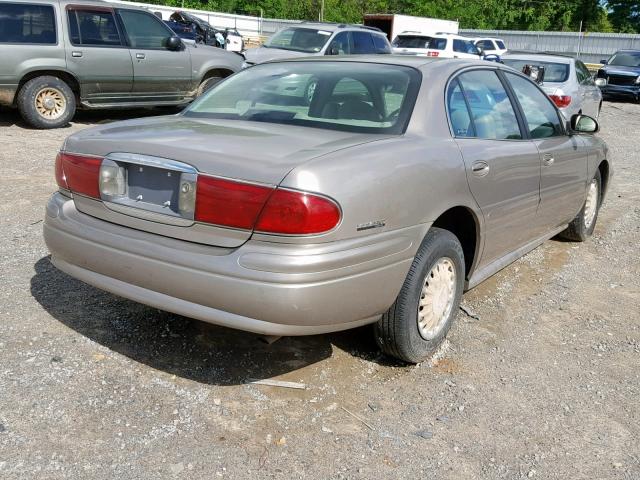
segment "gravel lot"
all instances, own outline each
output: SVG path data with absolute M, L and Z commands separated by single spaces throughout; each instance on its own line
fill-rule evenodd
M 53 158 L 65 135 L 100 122 L 137 114 L 83 113 L 70 128 L 51 131 L 28 130 L 13 111 L 0 110 L 0 248 L 2 280 L 0 304 L 0 478 L 148 479 L 153 478 L 438 478 L 640 479 L 640 258 L 640 104 L 606 102 L 601 116 L 602 136 L 608 141 L 617 173 L 593 238 L 582 245 L 552 240 L 464 296 L 463 302 L 472 316 L 461 311 L 445 345 L 432 362 L 409 368 L 379 356 L 368 329 L 321 336 L 282 339 L 268 346 L 255 335 L 220 328 L 153 309 L 105 293 L 66 276 L 51 266 L 41 233 L 45 202 L 54 189 Z M 298 390 L 246 384 L 246 379 L 274 378 L 307 384 L 307 390 Z

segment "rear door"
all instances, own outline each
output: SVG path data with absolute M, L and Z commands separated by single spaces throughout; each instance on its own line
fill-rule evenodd
M 191 65 L 191 60 L 188 48 L 175 51 L 168 50 L 165 45 L 169 37 L 175 35 L 164 23 L 153 14 L 139 10 L 117 9 L 118 14 L 121 20 L 128 40 L 130 56 L 133 63 L 134 78 L 133 89 L 134 94 L 138 97 L 153 99 L 159 97 L 167 100 L 180 99 L 197 86 L 192 84 Z
M 497 259 L 525 244 L 535 236 L 534 224 L 539 201 L 540 159 L 536 146 L 524 135 L 513 104 L 504 85 L 494 70 L 483 69 L 463 72 L 450 84 L 447 94 L 449 116 L 453 132 L 464 159 L 470 189 L 482 212 L 485 220 L 485 238 L 482 262 L 487 263 Z
M 98 103 L 110 103 L 129 98 L 133 83 L 133 67 L 127 46 L 112 8 L 97 6 L 71 6 L 66 8 L 66 17 L 69 44 L 66 49 L 66 59 L 69 70 L 75 73 L 79 80 L 83 100 Z
M 540 195 L 541 199 L 537 223 L 541 230 L 549 230 L 567 223 L 576 215 L 583 203 L 586 195 L 587 155 L 579 136 L 570 136 L 566 134 L 564 126 L 558 111 L 549 99 L 533 82 L 519 75 L 506 72 L 504 74 L 512 87 L 527 124 L 527 128 L 533 141 L 539 152 L 541 164 Z

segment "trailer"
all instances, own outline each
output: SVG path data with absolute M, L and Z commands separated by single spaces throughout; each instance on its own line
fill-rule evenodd
M 389 40 L 392 41 L 401 33 L 419 33 L 429 35 L 434 35 L 438 33 L 448 33 L 457 34 L 459 31 L 459 23 L 454 21 L 394 14 L 365 14 L 363 21 L 365 26 L 375 27 L 385 32 Z

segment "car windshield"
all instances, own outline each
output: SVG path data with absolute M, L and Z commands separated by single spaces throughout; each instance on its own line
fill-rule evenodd
M 265 47 L 296 51 L 308 53 L 316 53 L 320 51 L 327 42 L 331 35 L 330 31 L 306 28 L 286 28 L 278 32 L 269 39 L 264 45 Z
M 426 36 L 414 35 L 398 35 L 393 42 L 393 46 L 399 48 L 427 48 L 427 45 L 431 37 Z
M 258 65 L 242 71 L 221 83 L 194 102 L 183 114 L 187 117 L 236 120 L 295 125 L 360 133 L 377 133 L 400 134 L 404 132 L 412 111 L 422 75 L 411 67 L 373 63 L 318 62 L 287 62 Z
M 505 64 L 522 73 L 524 67 L 527 65 L 532 65 L 544 67 L 545 71 L 544 80 L 545 83 L 563 83 L 567 81 L 569 77 L 569 63 L 561 63 L 535 60 L 531 59 L 527 60 L 503 57 L 502 60 Z
M 620 52 L 615 54 L 608 62 L 610 65 L 617 66 L 640 67 L 640 52 Z

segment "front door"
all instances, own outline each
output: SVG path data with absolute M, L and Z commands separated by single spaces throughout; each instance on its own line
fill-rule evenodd
M 110 7 L 88 6 L 77 7 L 71 6 L 66 9 L 66 17 L 69 36 L 66 48 L 66 61 L 68 69 L 76 74 L 80 84 L 82 100 L 92 103 L 108 103 L 126 100 L 130 96 L 133 83 L 133 67 L 128 49 L 116 21 L 114 11 Z
M 140 100 L 156 98 L 170 100 L 180 99 L 196 88 L 192 83 L 191 62 L 189 51 L 185 48 L 174 51 L 166 49 L 167 38 L 175 35 L 164 23 L 153 14 L 137 10 L 117 9 L 118 13 L 122 21 L 128 40 L 131 59 L 133 63 L 134 77 L 133 92 Z
M 450 84 L 448 94 L 449 114 L 454 134 L 464 159 L 470 189 L 482 212 L 485 220 L 485 240 L 481 263 L 486 264 L 501 257 L 527 243 L 535 236 L 534 223 L 539 202 L 540 160 L 536 146 L 523 135 L 514 108 L 503 84 L 494 70 L 482 70 L 464 72 Z
M 588 166 L 587 155 L 580 137 L 567 135 L 559 114 L 556 108 L 545 94 L 529 80 L 515 74 L 504 73 L 514 91 L 522 110 L 531 137 L 539 152 L 541 160 L 541 168 L 540 193 L 541 199 L 538 216 L 539 227 L 548 231 L 571 221 L 581 208 L 586 196 L 587 172 Z

